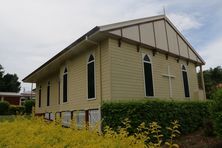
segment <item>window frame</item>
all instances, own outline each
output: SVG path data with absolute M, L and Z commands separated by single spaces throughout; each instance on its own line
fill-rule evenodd
M 142 67 L 143 71 L 142 69 L 143 74 L 143 78 L 144 92 L 144 97 L 147 98 L 155 98 L 156 97 L 155 92 L 155 88 L 154 79 L 153 75 L 154 77 L 153 72 L 153 64 L 151 56 L 147 53 L 142 53 Z M 144 63 L 148 63 L 151 64 L 151 70 L 152 76 L 153 90 L 153 96 L 147 96 L 146 93 L 146 89 L 145 74 Z M 144 57 L 147 55 L 150 61 L 144 61 Z
M 183 88 L 184 97 L 188 99 L 191 98 L 190 89 L 190 85 L 188 73 L 187 68 L 188 67 L 184 65 L 186 64 L 181 64 L 181 74 L 183 85 L 182 84 Z M 189 93 L 189 97 L 186 97 L 185 92 L 184 83 L 183 72 L 186 72 L 187 76 L 188 89 Z M 186 70 L 183 70 L 183 66 L 185 69 Z
M 94 52 L 90 52 L 87 56 L 86 61 L 86 98 L 88 101 L 95 100 L 96 100 L 96 63 L 95 65 L 96 60 L 95 53 Z M 88 89 L 88 64 L 92 63 L 93 61 L 94 71 L 94 92 L 95 90 L 94 95 L 95 95 L 94 98 L 89 98 Z M 89 59 L 91 55 L 93 56 L 94 60 L 90 61 L 89 60 Z
M 38 107 L 41 108 L 42 106 L 42 89 L 40 84 L 38 94 L 39 95 L 38 98 Z
M 46 106 L 50 106 L 50 99 L 51 89 L 51 85 L 49 80 L 48 82 L 47 85 L 48 83 L 47 88 L 47 99 Z
M 67 66 L 65 66 L 63 71 L 62 80 L 62 104 L 64 104 L 68 103 L 68 70 Z M 66 101 L 64 101 L 64 77 L 66 74 L 66 82 L 67 80 L 66 85 Z M 60 84 L 61 86 L 61 83 Z

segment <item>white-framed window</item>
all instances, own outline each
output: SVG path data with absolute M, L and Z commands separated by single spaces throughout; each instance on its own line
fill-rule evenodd
M 152 64 L 150 58 L 147 54 L 143 54 L 142 58 L 143 64 L 144 79 L 145 95 L 146 97 L 150 97 L 152 96 L 153 98 L 154 94 L 153 81 L 152 68 Z
M 62 112 L 62 125 L 68 127 L 70 127 L 71 123 L 71 112 L 69 111 L 65 111 L 67 112 Z
M 46 112 L 48 113 L 45 113 L 45 119 L 49 120 L 50 118 L 50 113 Z
M 190 97 L 189 84 L 188 79 L 187 70 L 185 66 L 186 65 L 181 65 L 182 76 L 183 80 L 184 92 L 185 97 L 188 97 L 186 98 Z
M 96 92 L 95 91 L 96 87 L 95 89 L 95 82 L 96 84 L 95 79 L 95 58 L 93 54 L 90 54 L 87 61 L 87 97 L 90 101 L 90 99 L 95 99 Z
M 63 102 L 67 102 L 67 101 L 68 95 L 67 97 L 68 93 L 68 72 L 67 68 L 64 69 L 63 78 Z
M 76 121 L 76 125 L 78 129 L 80 129 L 84 127 L 86 123 L 85 122 L 85 111 L 83 110 L 78 110 L 80 111 L 76 111 L 74 112 L 75 116 L 74 116 Z
M 50 115 L 50 120 L 53 120 L 51 121 L 55 120 L 55 114 L 51 112 Z
M 92 109 L 94 110 L 89 110 L 89 125 L 91 128 L 95 128 L 95 126 L 99 126 L 100 122 L 99 124 L 101 118 L 100 115 L 100 110 L 96 109 Z

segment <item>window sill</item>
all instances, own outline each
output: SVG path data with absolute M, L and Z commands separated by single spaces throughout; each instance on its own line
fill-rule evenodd
M 88 101 L 92 101 L 97 99 L 96 98 L 87 98 Z
M 155 99 L 157 97 L 153 96 L 146 96 L 143 98 L 148 99 Z
M 63 102 L 59 105 L 63 105 L 68 104 L 68 100 L 67 102 Z

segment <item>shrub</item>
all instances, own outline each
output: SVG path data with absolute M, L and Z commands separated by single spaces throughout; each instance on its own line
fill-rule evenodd
M 18 106 L 10 105 L 9 110 L 9 114 L 14 115 L 19 115 L 24 114 L 24 106 Z
M 138 127 L 140 123 L 144 122 L 148 124 L 153 121 L 157 122 L 163 127 L 169 127 L 169 122 L 174 120 L 178 120 L 181 126 L 181 133 L 185 134 L 190 133 L 198 129 L 203 124 L 203 120 L 208 118 L 210 114 L 208 107 L 209 103 L 207 102 L 180 101 L 168 101 L 152 100 L 154 101 L 148 100 L 143 101 L 117 102 L 104 103 L 101 108 L 102 118 L 102 125 L 105 126 L 107 125 L 114 129 L 118 129 L 118 126 L 122 126 L 121 120 L 122 122 L 127 117 L 131 122 L 132 128 L 128 131 L 133 134 L 136 130 L 136 127 Z M 165 131 L 164 134 L 168 132 Z
M 145 123 L 141 123 L 137 130 L 137 133 L 133 135 L 129 135 L 127 130 L 130 126 L 128 121 L 123 123 L 125 126 L 121 128 L 120 127 L 117 133 L 108 127 L 106 127 L 106 132 L 103 134 L 99 134 L 97 130 L 77 129 L 76 126 L 72 126 L 72 128 L 62 128 L 62 126 L 56 122 L 44 122 L 44 120 L 39 118 L 34 118 L 28 119 L 23 117 L 17 116 L 14 121 L 8 122 L 0 122 L 0 132 L 1 130 L 0 139 L 0 147 L 78 147 L 86 147 L 91 148 L 103 147 L 116 148 L 116 147 L 120 148 L 148 147 L 152 147 L 159 148 L 165 144 L 162 142 L 161 128 L 155 121 L 145 126 Z M 166 141 L 165 145 L 169 147 L 178 147 L 178 145 L 174 143 L 174 139 L 179 133 L 178 129 L 179 125 L 177 121 L 171 123 L 171 126 L 167 128 L 170 132 L 171 138 Z M 150 141 L 151 137 L 157 140 L 154 142 Z
M 211 115 L 213 120 L 214 130 L 217 135 L 221 137 L 222 137 L 222 104 L 221 106 L 222 102 L 222 89 L 217 90 L 212 96 L 213 96 L 213 102 L 211 106 Z
M 214 127 L 216 134 L 220 137 L 222 137 L 222 111 L 220 112 L 218 112 L 214 113 Z
M 204 120 L 203 127 L 204 135 L 208 137 L 212 137 L 215 136 L 214 127 L 212 118 L 209 118 Z
M 27 114 L 31 114 L 32 112 L 32 107 L 36 106 L 35 105 L 35 101 L 33 100 L 26 100 L 24 104 L 25 110 L 26 115 Z
M 9 103 L 5 101 L 1 102 L 0 103 L 0 115 L 4 115 L 8 114 L 9 108 Z

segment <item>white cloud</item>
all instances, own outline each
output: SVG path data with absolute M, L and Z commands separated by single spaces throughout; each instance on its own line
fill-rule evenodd
M 192 15 L 176 13 L 171 13 L 167 15 L 174 24 L 180 31 L 184 31 L 192 29 L 196 29 L 202 26 L 203 25 L 199 22 L 201 21 L 198 21 L 197 17 L 196 17 Z
M 203 2 L 200 0 L 194 2 L 190 0 L 184 2 L 176 0 L 137 0 L 139 1 L 131 0 L 114 0 L 110 1 L 98 0 L 49 0 L 37 0 L 39 1 L 21 0 L 17 1 L 13 0 L 1 1 L 0 9 L 0 63 L 5 67 L 5 71 L 11 73 L 17 73 L 20 78 L 20 80 L 35 69 L 48 60 L 54 55 L 63 49 L 82 35 L 97 25 L 103 25 L 131 19 L 146 17 L 159 14 L 163 14 L 163 6 L 167 7 L 167 13 L 171 20 L 178 27 L 180 31 L 186 31 L 201 27 L 200 19 L 196 16 L 195 12 L 189 13 L 179 10 L 184 5 L 190 6 L 196 5 L 200 6 Z M 170 10 L 176 10 L 173 12 Z
M 205 59 L 206 63 L 206 66 L 205 64 L 204 69 L 207 69 L 211 67 L 213 68 L 217 66 L 222 66 L 222 37 L 219 38 L 211 42 L 207 45 L 206 46 L 204 49 L 205 50 L 200 51 L 200 55 Z

